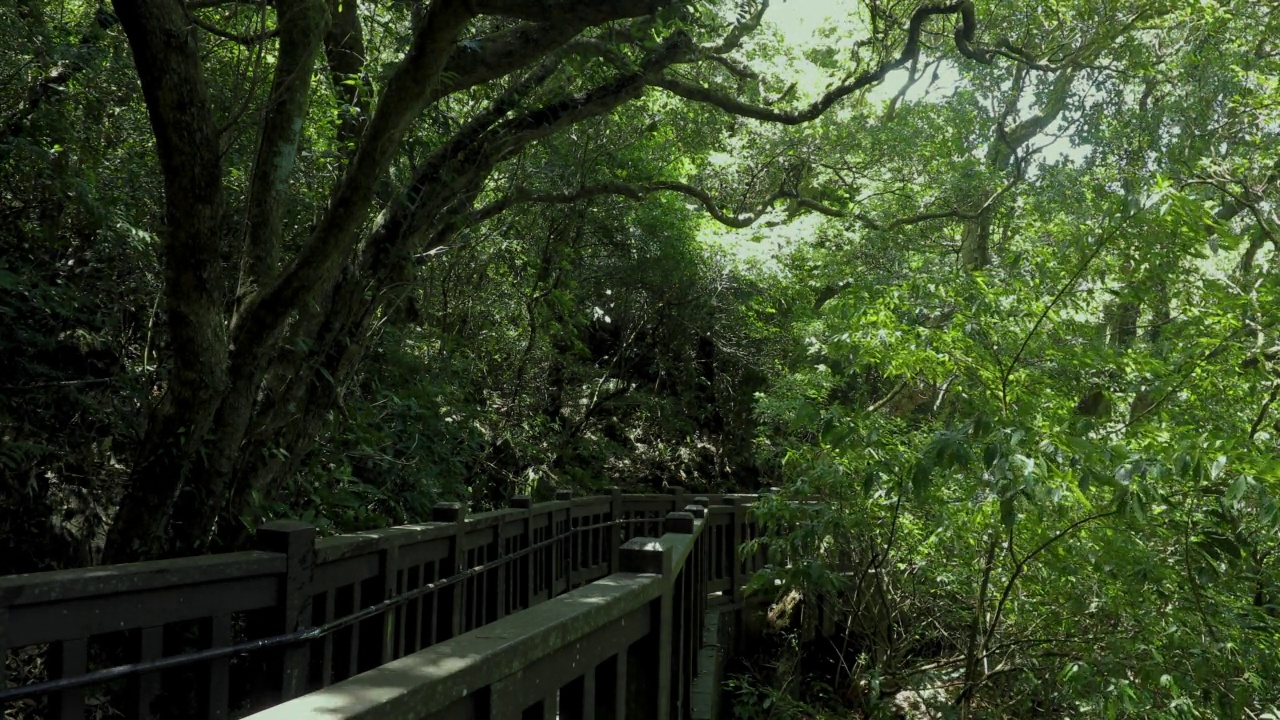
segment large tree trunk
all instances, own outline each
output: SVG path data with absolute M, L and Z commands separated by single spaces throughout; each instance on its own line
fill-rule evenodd
M 201 66 L 195 32 L 179 0 L 117 0 L 113 5 L 129 40 L 142 86 L 165 183 L 164 287 L 172 363 L 164 398 L 152 412 L 137 465 L 108 536 L 103 561 L 110 563 L 160 555 L 166 545 L 166 519 L 182 486 L 200 473 L 200 448 L 218 410 L 227 381 L 227 352 L 223 308 L 223 279 L 220 272 L 223 224 L 223 187 L 218 137 Z

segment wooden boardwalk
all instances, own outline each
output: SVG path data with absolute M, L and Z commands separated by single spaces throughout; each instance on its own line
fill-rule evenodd
M 43 671 L 0 681 L 0 706 L 16 717 L 82 719 L 103 702 L 133 718 L 503 718 L 700 718 L 714 715 L 722 617 L 731 627 L 743 609 L 742 586 L 763 558 L 738 556 L 741 544 L 758 532 L 747 511 L 751 496 L 708 496 L 689 499 L 679 488 L 668 494 L 569 497 L 539 504 L 517 497 L 509 509 L 471 515 L 455 503 L 438 505 L 431 523 L 318 539 L 313 528 L 291 521 L 269 523 L 258 532 L 258 551 L 0 578 L 0 657 L 13 658 L 8 667 L 36 667 Z

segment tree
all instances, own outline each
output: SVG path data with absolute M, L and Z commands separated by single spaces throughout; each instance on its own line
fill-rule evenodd
M 365 351 L 368 327 L 393 299 L 417 252 L 444 245 L 466 224 L 486 220 L 521 201 L 565 202 L 603 193 L 683 192 L 699 200 L 724 222 L 745 223 L 717 210 L 712 196 L 677 179 L 640 185 L 614 183 L 551 193 L 497 186 L 507 164 L 527 147 L 588 118 L 608 114 L 654 87 L 743 116 L 790 124 L 806 122 L 918 57 L 926 25 L 938 17 L 958 17 L 955 45 L 968 56 L 985 59 L 990 53 L 975 46 L 976 23 L 971 2 L 915 9 L 904 32 L 888 27 L 878 32 L 885 49 L 814 103 L 795 110 L 769 108 L 715 88 L 717 77 L 735 80 L 742 74 L 729 55 L 758 27 L 765 5 L 738 7 L 736 20 L 720 20 L 723 4 L 625 3 L 434 2 L 405 18 L 397 9 L 382 18 L 407 30 L 402 53 L 382 69 L 386 79 L 375 82 L 360 64 L 362 27 L 356 6 L 325 7 L 315 0 L 279 3 L 256 35 L 227 32 L 180 2 L 120 1 L 115 9 L 134 56 L 165 184 L 163 244 L 164 300 L 171 364 L 108 540 L 105 560 L 114 561 L 201 550 L 216 532 L 294 469 Z M 275 44 L 269 89 L 232 127 L 252 133 L 253 156 L 242 197 L 229 207 L 223 136 L 211 98 L 218 79 L 207 71 L 200 38 L 203 31 L 244 45 Z M 301 194 L 288 186 L 303 141 L 327 143 L 341 159 L 330 188 Z M 343 117 L 331 141 L 309 119 L 312 69 L 323 51 Z M 311 202 L 313 220 L 306 228 L 285 221 L 303 215 L 299 202 Z M 400 154 L 412 136 L 424 152 L 410 162 Z M 436 114 L 439 126 L 426 128 L 421 119 Z
M 944 685 L 943 703 L 961 717 L 1081 716 L 1248 717 L 1271 711 L 1275 677 L 1274 618 L 1277 460 L 1274 407 L 1276 325 L 1265 318 L 1277 301 L 1275 220 L 1263 195 L 1275 186 L 1274 57 L 1266 48 L 1274 14 L 1240 2 L 1200 8 L 1156 2 L 1122 6 L 1056 2 L 1036 26 L 1013 22 L 1009 44 L 1027 55 L 1014 65 L 956 64 L 953 84 L 932 95 L 902 95 L 865 110 L 865 137 L 833 131 L 815 154 L 819 185 L 848 187 L 842 211 L 783 261 L 792 281 L 811 289 L 815 310 L 794 329 L 806 349 L 759 406 L 767 446 L 787 463 L 788 493 L 828 500 L 798 510 L 781 502 L 768 508 L 780 577 L 790 592 L 836 592 L 848 616 L 849 649 L 835 683 L 868 709 L 885 708 L 898 690 Z

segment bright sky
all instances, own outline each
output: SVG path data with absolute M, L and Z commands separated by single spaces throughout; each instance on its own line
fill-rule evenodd
M 766 13 L 766 20 L 779 28 L 788 44 L 800 49 L 831 42 L 817 35 L 817 31 L 841 25 L 851 31 L 856 30 L 857 22 L 847 14 L 855 7 L 847 0 L 773 0 Z M 707 224 L 702 234 L 703 241 L 725 246 L 737 255 L 767 262 L 788 245 L 812 236 L 819 225 L 826 220 L 821 216 L 807 213 L 785 223 L 771 226 L 767 217 L 752 227 L 741 230 L 727 229 L 713 222 Z M 905 101 L 921 100 L 928 90 L 933 97 L 946 97 L 959 79 L 954 68 L 944 65 L 939 72 L 938 81 L 930 87 L 930 82 L 921 81 L 906 94 Z M 812 89 L 811 97 L 816 97 L 831 79 L 813 66 L 802 63 L 801 67 L 789 67 L 778 70 L 797 83 L 802 92 L 806 86 Z M 907 70 L 891 72 L 880 85 L 869 93 L 870 100 L 889 100 L 907 79 Z M 1041 150 L 1041 158 L 1063 154 L 1079 159 L 1086 153 L 1085 148 L 1072 148 L 1066 139 L 1059 139 Z M 1023 112 L 1030 112 L 1030 96 L 1023 98 Z M 1050 133 L 1059 131 L 1056 125 L 1050 129 Z
M 771 224 L 767 216 L 750 228 L 733 230 L 712 222 L 706 224 L 702 233 L 703 242 L 724 246 L 741 258 L 758 260 L 768 263 L 788 245 L 813 235 L 826 218 L 815 214 L 804 214 L 784 224 Z M 853 9 L 851 3 L 834 0 L 774 0 L 766 12 L 766 22 L 774 24 L 782 33 L 788 44 L 799 49 L 830 42 L 817 36 L 818 30 L 838 25 L 854 29 L 857 23 L 847 14 Z M 787 77 L 796 81 L 802 92 L 806 86 L 812 89 L 811 96 L 816 97 L 830 79 L 814 66 L 789 67 L 785 71 Z M 889 99 L 906 79 L 906 70 L 890 73 L 881 85 L 870 93 L 870 99 Z M 920 83 L 906 99 L 918 99 L 926 83 Z M 945 88 L 951 82 L 940 82 Z
M 814 32 L 828 21 L 847 22 L 848 5 L 838 0 L 783 0 L 771 4 L 766 13 L 766 18 L 780 28 L 789 41 L 799 44 L 812 42 Z

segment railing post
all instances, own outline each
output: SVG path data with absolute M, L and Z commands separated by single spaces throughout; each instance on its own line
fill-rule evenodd
M 278 520 L 262 525 L 257 532 L 257 546 L 263 551 L 281 553 L 286 556 L 286 571 L 282 579 L 279 623 L 283 632 L 288 633 L 308 627 L 311 619 L 312 587 L 315 563 L 315 527 L 304 523 L 290 520 Z M 282 701 L 302 695 L 306 689 L 310 646 L 305 643 L 296 643 L 286 647 L 283 652 L 281 683 Z
M 442 577 L 451 577 L 465 570 L 465 559 L 466 508 L 459 502 L 437 503 L 432 512 L 432 522 L 453 523 L 455 527 L 445 568 L 447 574 L 442 573 Z M 446 607 L 442 609 L 442 616 L 449 618 L 448 634 L 441 636 L 441 640 L 456 637 L 462 633 L 464 627 L 465 579 L 454 583 L 441 590 L 441 597 Z
M 673 497 L 672 511 L 678 511 L 686 505 L 685 498 L 685 489 L 680 486 L 669 486 L 668 491 Z
M 691 513 L 687 511 L 668 513 L 664 521 L 663 529 L 665 533 L 692 534 L 695 528 L 695 516 Z
M 662 595 L 651 604 L 651 629 L 647 635 L 634 643 L 617 658 L 619 675 L 625 674 L 625 687 L 618 688 L 625 696 L 625 717 L 659 720 L 669 720 L 671 684 L 674 577 L 674 556 L 670 548 L 651 538 L 633 538 L 625 543 L 619 552 L 621 572 L 656 574 L 664 576 L 664 589 Z
M 671 623 L 664 635 L 668 645 L 666 664 L 669 690 L 666 696 L 670 715 L 675 720 L 684 720 L 688 713 L 689 690 L 693 679 L 693 657 L 695 649 L 695 640 L 700 639 L 699 593 L 705 594 L 702 584 L 699 549 L 695 541 L 680 571 L 673 575 L 669 593 L 672 599 Z M 693 534 L 696 529 L 696 518 L 705 515 L 705 508 L 691 503 L 684 511 L 668 513 L 664 522 L 664 534 Z

